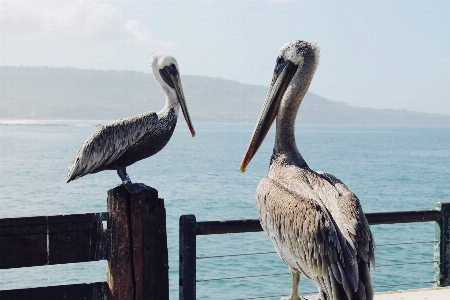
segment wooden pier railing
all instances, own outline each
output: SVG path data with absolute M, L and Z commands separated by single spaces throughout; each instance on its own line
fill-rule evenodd
M 107 213 L 90 213 L 84 214 L 1 219 L 0 220 L 0 269 L 28 267 L 94 261 L 108 259 L 109 234 L 103 227 L 102 221 L 106 221 Z M 106 289 L 105 283 L 101 282 L 93 283 L 25 289 L 0 291 L 0 299 L 102 299 Z
M 111 300 L 124 299 L 153 299 L 164 300 L 169 298 L 168 277 L 168 261 L 166 227 L 166 216 L 163 199 L 159 199 L 157 191 L 152 188 L 136 195 L 128 194 L 122 186 L 108 191 L 108 212 L 66 215 L 0 219 L 0 269 L 18 268 L 57 264 L 75 263 L 102 260 L 108 260 L 107 281 L 90 283 L 9 290 L 0 290 L 0 299 L 26 300 L 31 299 L 107 299 Z M 196 236 L 201 235 L 263 231 L 258 219 L 245 220 L 197 222 L 194 215 L 180 216 L 180 235 L 179 298 L 185 300 L 196 298 Z M 376 213 L 366 213 L 370 225 L 383 224 L 436 221 L 435 263 L 435 281 L 438 286 L 448 286 L 450 270 L 450 203 L 438 203 L 435 210 Z M 103 228 L 103 221 L 107 221 L 107 229 Z
M 28 300 L 33 299 L 107 299 L 111 300 L 122 299 L 150 299 L 161 300 L 168 299 L 168 259 L 164 200 L 159 198 L 156 190 L 150 189 L 138 194 L 129 194 L 122 186 L 108 191 L 108 212 L 67 215 L 0 219 L 0 269 L 17 268 L 104 260 L 108 260 L 107 282 L 101 282 L 11 290 L 0 290 L 0 299 Z M 107 229 L 103 228 L 103 221 L 107 221 Z
M 203 235 L 232 233 L 255 232 L 262 231 L 260 223 L 258 219 L 215 221 L 197 222 L 195 215 L 182 215 L 180 219 L 179 229 L 180 235 L 179 255 L 180 259 L 179 272 L 179 300 L 192 300 L 196 299 L 196 235 Z M 442 287 L 449 286 L 450 262 L 450 203 L 437 203 L 437 208 L 433 210 L 368 213 L 365 214 L 370 225 L 436 221 L 435 233 L 436 241 L 435 245 L 434 258 L 435 281 L 438 286 Z

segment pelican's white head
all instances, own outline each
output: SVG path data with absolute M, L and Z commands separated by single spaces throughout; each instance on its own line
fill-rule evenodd
M 306 60 L 311 60 L 310 62 L 314 65 L 315 69 L 317 67 L 320 55 L 320 50 L 316 42 L 309 42 L 301 40 L 296 40 L 283 45 L 280 49 L 277 56 L 276 64 L 279 64 L 281 60 L 285 61 L 289 61 L 297 65 L 300 70 Z
M 176 59 L 172 56 L 166 53 L 161 52 L 153 54 L 150 60 L 150 67 L 155 78 L 155 79 L 160 85 L 166 93 L 171 95 L 176 100 L 176 92 L 171 84 L 167 82 L 161 74 L 161 70 L 167 67 L 179 73 L 179 68 Z
M 187 108 L 183 91 L 177 62 L 175 58 L 165 53 L 154 53 L 150 60 L 150 66 L 155 79 L 159 84 L 167 96 L 166 105 L 167 110 L 172 107 L 174 107 L 177 114 L 179 105 L 180 105 L 184 116 L 192 135 L 195 136 L 195 132 L 190 119 L 189 113 Z

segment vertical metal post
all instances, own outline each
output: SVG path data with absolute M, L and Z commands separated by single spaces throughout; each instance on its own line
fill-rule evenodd
M 435 245 L 434 252 L 435 264 L 434 262 L 435 270 L 435 277 L 436 285 L 442 287 L 449 286 L 450 264 L 450 203 L 446 203 L 438 202 L 436 205 L 438 209 L 442 212 L 442 218 L 436 222 L 435 233 L 436 242 Z
M 196 219 L 195 215 L 182 215 L 180 218 L 180 226 L 179 239 L 180 243 L 179 248 L 179 300 L 196 300 Z

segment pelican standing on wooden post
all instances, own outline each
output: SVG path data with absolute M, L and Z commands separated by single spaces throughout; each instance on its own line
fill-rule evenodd
M 292 274 L 292 288 L 290 297 L 282 299 L 299 300 L 298 286 L 301 275 L 313 281 L 318 287 L 321 300 L 364 299 L 374 299 L 369 268 L 371 262 L 375 268 L 375 244 L 368 224 L 357 197 L 338 179 L 330 174 L 311 170 L 301 155 L 295 143 L 294 126 L 297 112 L 313 78 L 319 59 L 319 49 L 316 44 L 299 40 L 283 45 L 277 57 L 273 78 L 249 146 L 240 167 L 243 173 L 263 141 L 276 117 L 276 126 L 275 143 L 267 177 L 261 180 L 257 188 L 256 203 L 262 227 L 273 243 L 279 255 L 288 266 Z
M 116 170 L 126 189 L 131 193 L 138 193 L 147 188 L 146 184 L 138 183 L 132 183 L 130 178 L 126 171 L 127 167 L 138 161 L 151 156 L 163 149 L 170 139 L 176 126 L 178 113 L 180 106 L 193 138 L 195 134 L 186 104 L 180 78 L 178 65 L 175 58 L 165 53 L 156 53 L 151 57 L 150 64 L 154 76 L 166 95 L 166 102 L 164 108 L 158 112 L 149 112 L 121 119 L 100 128 L 96 131 L 86 140 L 78 151 L 74 159 L 68 168 L 67 183 L 85 175 L 99 172 L 105 170 Z

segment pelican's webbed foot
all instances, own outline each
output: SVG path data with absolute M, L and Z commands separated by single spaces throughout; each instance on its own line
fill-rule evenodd
M 144 190 L 152 188 L 142 183 L 132 183 L 130 178 L 126 171 L 126 168 L 122 168 L 117 170 L 117 172 L 122 181 L 123 186 L 127 189 L 128 192 L 134 194 L 142 192 Z

